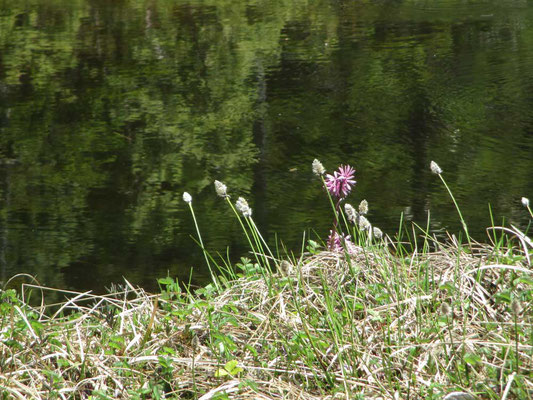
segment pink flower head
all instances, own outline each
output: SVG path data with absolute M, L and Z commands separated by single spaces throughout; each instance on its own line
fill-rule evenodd
M 330 230 L 330 234 L 328 238 L 327 244 L 328 250 L 335 252 L 342 252 L 343 248 L 342 244 L 341 237 L 336 231 L 335 233 L 331 231 Z
M 326 176 L 326 186 L 330 194 L 338 198 L 345 198 L 350 193 L 352 186 L 357 182 L 353 179 L 354 177 L 355 169 L 348 165 L 344 166 L 342 164 L 339 168 L 339 170 L 334 172 L 334 175 L 328 174 Z
M 329 231 L 331 232 L 328 238 L 327 246 L 329 251 L 343 253 L 346 248 L 349 254 L 355 254 L 356 248 L 354 244 L 351 240 L 351 235 L 344 236 L 346 235 L 340 235 L 336 232 Z

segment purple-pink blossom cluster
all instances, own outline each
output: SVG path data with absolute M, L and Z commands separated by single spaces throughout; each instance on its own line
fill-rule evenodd
M 342 165 L 332 174 L 325 174 L 325 169 L 320 161 L 315 159 L 312 164 L 312 169 L 313 173 L 323 179 L 328 192 L 334 200 L 332 204 L 335 210 L 333 224 L 327 242 L 327 250 L 334 252 L 345 252 L 353 256 L 357 251 L 357 247 L 352 240 L 350 236 L 342 233 L 342 229 L 339 225 L 339 219 L 342 214 L 341 204 L 350 193 L 356 182 L 354 178 L 355 173 L 355 169 L 348 165 Z M 373 238 L 379 240 L 383 237 L 383 233 L 378 227 L 373 227 L 365 216 L 368 212 L 368 201 L 362 200 L 358 208 L 358 212 L 351 204 L 345 204 L 345 221 L 349 222 L 359 227 L 357 234 L 359 239 L 364 238 L 371 242 Z
M 333 175 L 329 174 L 326 175 L 326 181 L 325 179 L 326 186 L 331 195 L 335 196 L 336 198 L 341 199 L 347 197 L 356 181 L 354 179 L 355 169 L 348 165 L 345 166 L 341 165 L 337 171 L 335 171 Z
M 356 250 L 356 246 L 351 240 L 351 235 L 340 235 L 336 232 L 330 231 L 330 235 L 329 235 L 327 244 L 328 250 L 335 252 L 344 252 L 345 248 L 349 254 L 355 254 Z

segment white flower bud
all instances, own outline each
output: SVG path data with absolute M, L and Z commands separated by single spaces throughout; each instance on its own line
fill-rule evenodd
M 369 203 L 365 200 L 362 200 L 359 205 L 358 210 L 359 208 L 359 213 L 363 215 L 367 214 L 369 209 L 368 204 Z
M 377 227 L 373 227 L 373 236 L 378 239 L 381 239 L 383 235 L 383 232 Z
M 369 230 L 371 227 L 371 225 L 368 219 L 365 217 L 361 215 L 358 218 L 358 224 L 360 229 L 363 230 Z
M 224 198 L 228 197 L 227 192 L 227 186 L 225 185 L 221 182 L 217 180 L 214 181 L 215 188 L 217 195 L 223 198 Z
M 353 206 L 348 203 L 346 203 L 344 207 L 345 207 L 345 213 L 349 222 L 355 223 L 356 222 L 357 214 Z
M 431 161 L 430 166 L 431 171 L 435 174 L 439 175 L 443 172 L 441 168 L 439 166 L 435 161 Z
M 312 170 L 315 175 L 320 176 L 321 176 L 326 172 L 324 167 L 320 161 L 316 159 L 315 158 L 312 164 Z
M 241 212 L 244 217 L 251 217 L 252 213 L 252 209 L 249 206 L 247 202 L 243 197 L 239 197 L 236 203 L 236 207 L 239 212 Z

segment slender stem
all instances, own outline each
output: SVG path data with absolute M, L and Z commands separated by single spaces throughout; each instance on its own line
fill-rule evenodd
M 331 194 L 328 189 L 325 181 L 323 176 L 321 176 L 321 178 L 322 182 L 327 194 L 334 213 L 334 218 L 332 231 L 331 236 L 331 237 L 333 241 L 337 232 L 337 226 L 339 218 L 340 203 L 340 199 L 335 203 Z M 329 247 L 330 243 L 328 243 Z
M 438 174 L 440 178 L 447 190 L 455 206 L 459 216 L 468 241 L 470 248 L 471 246 L 471 242 L 467 226 L 455 198 L 452 193 L 452 192 L 446 182 L 442 176 L 442 174 Z
M 451 356 L 453 357 L 455 365 L 458 365 L 458 358 L 457 354 L 455 350 L 453 337 L 452 333 L 453 329 L 453 309 L 451 315 L 452 316 L 447 316 L 448 330 L 449 335 L 450 339 L 451 351 Z M 459 371 L 458 376 L 459 380 L 462 386 L 463 382 L 462 377 L 460 372 Z
M 192 204 L 192 202 L 188 202 L 190 208 L 193 219 L 197 233 L 200 244 L 201 245 L 204 256 L 213 281 L 217 290 L 219 289 L 219 285 L 216 276 L 213 272 L 211 265 L 207 256 L 206 251 L 200 232 Z
M 259 265 L 261 265 L 256 249 L 255 249 L 249 234 L 241 218 L 241 217 L 230 200 L 228 195 L 226 199 L 232 210 L 237 217 L 238 220 L 245 235 L 258 264 Z
M 513 312 L 514 316 L 515 334 L 515 356 L 516 360 L 515 363 L 516 363 L 515 367 L 515 371 L 518 375 L 519 369 L 519 350 L 518 343 L 519 339 L 518 324 L 517 322 L 518 318 L 517 313 Z
M 259 254 L 263 259 L 263 261 L 265 269 L 269 269 L 270 271 L 270 266 L 266 255 L 264 250 L 260 239 L 260 235 L 258 229 L 256 228 L 252 218 L 250 217 L 245 217 L 246 222 L 253 238 Z
M 275 259 L 276 260 L 270 248 L 265 240 L 261 234 L 255 222 L 252 218 L 250 218 L 250 222 L 253 228 L 257 234 L 259 238 L 262 243 L 262 248 L 264 247 L 268 252 L 270 256 L 275 263 Z M 266 256 L 263 251 L 262 253 L 265 259 L 266 264 L 270 267 L 270 265 Z

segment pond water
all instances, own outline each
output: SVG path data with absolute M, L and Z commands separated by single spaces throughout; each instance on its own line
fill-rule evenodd
M 443 185 L 429 170 L 430 160 L 438 161 L 476 240 L 485 241 L 491 206 L 494 217 L 526 229 L 529 220 L 519 198 L 533 196 L 533 3 L 529 1 L 406 1 L 281 0 L 277 1 L 63 0 L 4 1 L 0 1 L 0 282 L 19 272 L 34 274 L 42 284 L 64 288 L 100 291 L 123 277 L 152 290 L 157 278 L 169 275 L 201 284 L 207 276 L 190 212 L 181 199 L 183 191 L 190 192 L 204 242 L 213 254 L 227 252 L 234 261 L 248 251 L 241 229 L 225 203 L 214 194 L 212 183 L 216 178 L 227 184 L 233 199 L 244 195 L 253 207 L 255 220 L 270 242 L 277 237 L 288 248 L 298 253 L 304 231 L 325 239 L 331 226 L 329 202 L 310 169 L 313 158 L 319 158 L 330 172 L 342 163 L 356 167 L 358 184 L 348 200 L 356 205 L 363 197 L 370 203 L 370 220 L 389 235 L 395 235 L 402 212 L 405 220 L 425 224 L 430 210 L 432 233 L 460 232 L 460 221 Z

